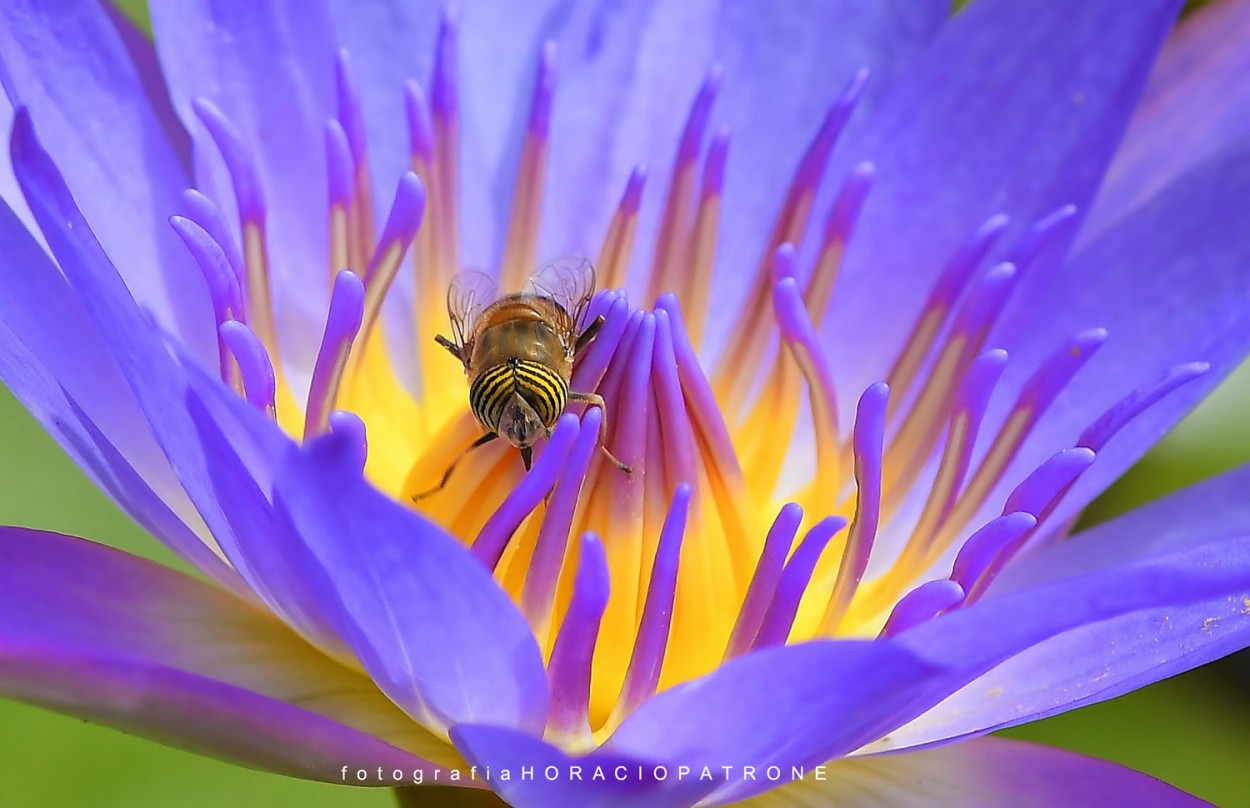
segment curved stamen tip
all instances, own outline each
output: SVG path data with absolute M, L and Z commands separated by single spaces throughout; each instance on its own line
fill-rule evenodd
M 332 206 L 340 206 L 345 209 L 350 208 L 354 196 L 355 184 L 355 167 L 347 135 L 341 124 L 336 120 L 330 119 L 325 125 L 325 141 L 330 202 Z
M 201 96 L 192 100 L 192 107 L 197 116 L 204 125 L 219 151 L 232 181 L 241 218 L 252 220 L 263 218 L 265 210 L 264 194 L 251 153 L 247 149 L 241 134 L 232 121 L 209 99 Z
M 723 189 L 726 164 L 731 138 L 731 132 L 726 126 L 716 132 L 711 142 L 707 156 L 703 180 L 703 190 L 705 195 L 720 195 Z
M 787 242 L 779 246 L 774 252 L 771 273 L 772 284 L 775 286 L 787 280 L 794 280 L 796 276 L 797 262 L 797 252 L 793 244 Z
M 331 432 L 341 437 L 345 445 L 354 450 L 353 458 L 355 467 L 362 473 L 364 469 L 367 456 L 367 429 L 363 420 L 353 412 L 342 410 L 335 410 L 329 415 L 328 424 Z
M 854 73 L 842 96 L 844 103 L 852 104 L 856 103 L 864 91 L 871 75 L 871 71 L 867 66 L 863 66 Z
M 275 397 L 276 393 L 276 379 L 273 366 L 267 351 L 257 335 L 244 323 L 232 320 L 220 324 L 219 334 L 230 350 L 238 364 L 243 382 L 246 401 L 276 419 Z
M 428 160 L 432 158 L 434 147 L 433 125 L 431 120 L 429 106 L 424 91 L 415 79 L 409 79 L 404 86 L 404 102 L 410 140 L 410 149 L 413 156 Z
M 529 131 L 536 137 L 544 138 L 548 135 L 552 104 L 557 78 L 557 42 L 549 39 L 544 42 L 540 54 L 529 120 Z
M 620 204 L 620 210 L 626 214 L 633 214 L 639 210 L 643 193 L 648 175 L 648 170 L 645 164 L 639 164 L 632 171 L 626 185 Z

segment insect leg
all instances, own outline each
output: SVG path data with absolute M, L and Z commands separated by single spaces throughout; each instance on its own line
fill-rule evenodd
M 525 447 L 520 449 L 520 452 L 524 467 L 527 472 L 531 469 L 532 463 L 532 454 L 533 452 L 532 447 Z
M 594 339 L 605 321 L 605 319 L 602 315 L 595 318 L 580 335 L 576 341 L 574 355 L 579 355 Z
M 632 473 L 632 467 L 625 464 L 613 455 L 606 445 L 607 418 L 605 401 L 598 393 L 582 393 L 570 390 L 569 401 L 580 401 L 600 408 L 602 416 L 600 424 L 599 448 L 612 463 L 620 470 L 627 475 Z
M 442 490 L 445 486 L 454 470 L 460 461 L 474 450 L 496 439 L 498 435 L 492 432 L 483 435 L 477 439 L 449 465 L 437 486 L 412 496 L 411 501 L 416 502 Z
M 462 356 L 460 347 L 447 338 L 441 335 L 436 335 L 434 338 L 435 342 L 448 350 L 457 360 L 464 361 Z

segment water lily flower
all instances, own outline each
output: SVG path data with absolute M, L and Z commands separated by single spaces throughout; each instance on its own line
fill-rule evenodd
M 84 539 L 11 527 L 0 530 L 0 693 L 253 768 L 351 786 L 458 786 L 513 805 L 1183 804 L 1189 798 L 1153 778 L 1070 753 L 987 736 L 991 731 L 1105 699 L 1250 646 L 1250 532 L 1244 468 L 1075 536 L 1075 517 L 1250 351 L 1250 244 L 1240 212 L 1250 193 L 1244 49 L 1235 46 L 1250 4 L 1225 0 L 1172 31 L 1180 2 L 976 0 L 952 18 L 947 2 L 526 3 L 189 2 L 152 4 L 153 43 L 107 7 L 14 1 L 0 8 L 0 52 L 12 156 L 0 178 L 0 378 L 125 512 L 199 571 L 194 578 Z M 527 467 L 499 440 L 464 457 L 444 489 L 415 501 L 480 434 L 460 365 L 432 339 L 447 332 L 446 287 L 460 269 L 476 266 L 513 291 L 546 259 L 589 256 L 602 290 L 590 307 L 604 324 L 577 363 L 570 387 L 602 395 L 604 407 L 569 407 Z M 601 436 L 632 472 L 624 474 L 597 450 Z

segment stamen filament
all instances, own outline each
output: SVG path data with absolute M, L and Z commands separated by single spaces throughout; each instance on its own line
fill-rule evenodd
M 678 486 L 662 528 L 651 571 L 641 618 L 620 697 L 606 726 L 614 726 L 656 692 L 670 635 L 683 536 L 685 532 L 691 495 L 691 485 L 684 483 Z
M 567 746 L 592 748 L 594 744 L 589 717 L 589 707 L 591 688 L 592 662 L 602 622 L 609 600 L 610 587 L 609 566 L 602 543 L 591 533 L 582 537 L 573 596 L 553 649 L 548 669 L 550 696 L 548 733 Z
M 773 600 L 785 563 L 803 518 L 803 509 L 797 503 L 788 503 L 780 509 L 768 533 L 725 651 L 724 660 L 727 661 L 744 653 L 752 647 L 767 610 Z
M 305 413 L 304 440 L 307 441 L 327 430 L 330 412 L 335 408 L 353 343 L 361 328 L 366 293 L 363 282 L 351 271 L 344 269 L 335 278 L 321 345 L 315 361 Z
M 515 181 L 513 203 L 500 271 L 501 288 L 505 293 L 520 291 L 537 264 L 538 239 L 541 227 L 542 203 L 548 151 L 551 108 L 556 80 L 556 47 L 554 41 L 547 41 L 543 47 L 536 76 L 528 125 Z
M 886 384 L 878 382 L 870 386 L 861 397 L 857 409 L 852 442 L 855 461 L 855 476 L 857 488 L 855 515 L 849 530 L 837 576 L 821 623 L 820 634 L 831 635 L 839 628 L 866 571 L 880 520 L 883 448 L 886 417 L 890 390 Z
M 272 363 L 263 343 L 250 327 L 238 321 L 228 321 L 219 326 L 219 334 L 228 347 L 238 365 L 246 400 L 273 420 L 277 421 L 277 411 L 275 402 L 276 388 L 276 379 Z
M 692 105 L 679 143 L 657 237 L 655 252 L 644 300 L 653 302 L 662 294 L 678 287 L 680 276 L 688 269 L 689 233 L 699 152 L 711 113 L 711 109 L 719 90 L 723 75 L 720 66 L 713 66 L 700 88 Z
M 821 555 L 833 536 L 847 525 L 844 517 L 827 517 L 810 529 L 783 569 L 775 593 L 752 645 L 752 651 L 785 643 L 790 633 L 802 598 L 809 585 L 812 574 Z
M 598 268 L 602 288 L 612 290 L 624 288 L 632 256 L 636 234 L 638 214 L 647 177 L 647 168 L 640 165 L 632 171 L 601 247 Z

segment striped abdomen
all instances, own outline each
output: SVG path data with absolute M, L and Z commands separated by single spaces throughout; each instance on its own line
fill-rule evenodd
M 553 426 L 567 405 L 569 389 L 565 379 L 548 366 L 531 360 L 512 358 L 480 373 L 471 385 L 469 395 L 471 407 L 480 423 L 491 432 L 498 432 L 500 421 L 507 403 L 516 392 L 524 399 L 547 427 Z

